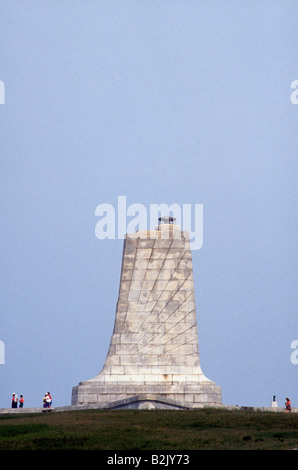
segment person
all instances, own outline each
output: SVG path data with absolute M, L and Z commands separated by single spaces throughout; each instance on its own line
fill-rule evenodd
M 47 395 L 47 403 L 49 408 L 51 408 L 52 402 L 52 398 L 50 392 L 48 392 Z
M 16 394 L 14 393 L 13 392 L 12 399 L 12 408 L 17 408 L 18 406 L 18 398 Z
M 291 412 L 291 402 L 289 398 L 286 398 L 286 404 L 285 402 L 286 412 Z
M 20 395 L 19 406 L 19 408 L 23 408 L 24 402 L 24 400 L 23 395 Z
M 43 407 L 46 408 L 47 406 L 47 394 L 45 394 L 43 400 Z

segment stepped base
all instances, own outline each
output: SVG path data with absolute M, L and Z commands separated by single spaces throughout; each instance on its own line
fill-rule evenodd
M 204 406 L 217 406 L 222 404 L 221 388 L 212 382 L 187 384 L 154 384 L 150 385 L 126 384 L 108 384 L 96 383 L 96 381 L 84 381 L 72 389 L 72 405 L 87 405 L 93 404 L 102 405 L 103 408 L 110 407 L 106 404 L 110 403 L 112 408 L 142 408 L 157 409 L 198 408 Z

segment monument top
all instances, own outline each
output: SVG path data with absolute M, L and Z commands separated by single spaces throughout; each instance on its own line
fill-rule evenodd
M 159 224 L 173 224 L 176 220 L 176 218 L 168 216 L 163 216 L 165 217 L 159 217 Z

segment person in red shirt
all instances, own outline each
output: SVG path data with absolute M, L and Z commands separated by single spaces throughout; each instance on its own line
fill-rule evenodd
M 12 399 L 12 408 L 17 408 L 18 406 L 18 398 L 16 394 L 14 393 L 13 392 Z
M 20 395 L 19 404 L 19 408 L 23 408 L 24 402 L 24 400 L 23 395 Z
M 289 398 L 286 398 L 286 404 L 285 402 L 286 412 L 291 412 L 291 402 Z

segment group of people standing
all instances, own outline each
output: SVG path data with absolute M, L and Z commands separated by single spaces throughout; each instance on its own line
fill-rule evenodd
M 20 395 L 20 399 L 14 392 L 12 395 L 12 408 L 23 408 L 24 404 L 24 399 L 23 395 Z M 52 402 L 52 398 L 50 392 L 47 392 L 44 397 L 43 400 L 43 407 L 46 408 L 51 408 Z M 287 396 L 285 404 L 286 412 L 291 412 L 291 402 L 289 398 Z M 274 401 L 275 401 L 275 396 L 273 397 Z
M 46 408 L 51 408 L 52 402 L 52 398 L 50 392 L 47 392 L 44 397 L 43 400 L 43 407 Z
M 24 399 L 23 395 L 20 395 L 20 399 L 15 392 L 12 395 L 12 400 L 11 407 L 14 408 L 23 408 L 24 406 Z M 52 398 L 50 392 L 47 392 L 44 397 L 43 400 L 43 407 L 46 408 L 51 408 L 52 402 Z
M 12 398 L 12 408 L 23 408 L 24 402 L 23 394 L 22 396 L 21 394 L 19 399 L 17 395 L 17 394 L 13 393 Z

